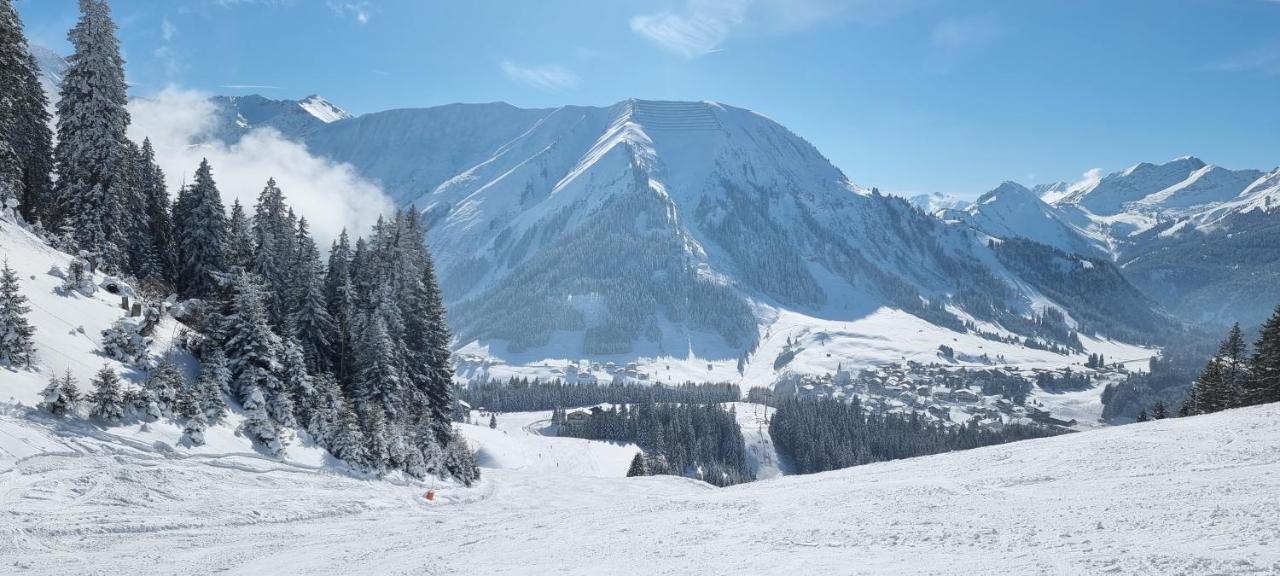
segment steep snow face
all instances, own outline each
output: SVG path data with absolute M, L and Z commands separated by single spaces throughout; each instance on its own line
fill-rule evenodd
M 1006 181 L 963 210 L 942 211 L 938 215 L 943 218 L 960 220 L 987 234 L 999 238 L 1025 238 L 1061 249 L 1066 252 L 1094 256 L 1108 255 L 1107 245 L 1103 239 L 1087 230 L 1071 223 L 1069 216 L 1043 201 L 1038 193 L 1016 183 Z
M 1059 203 L 1078 204 L 1096 215 L 1109 216 L 1122 212 L 1126 204 L 1140 200 L 1155 192 L 1167 189 L 1188 179 L 1193 173 L 1206 167 L 1205 162 L 1193 157 L 1183 157 L 1160 165 L 1141 163 L 1120 172 L 1112 173 L 1089 185 L 1073 191 L 1067 196 L 1061 199 Z
M 1229 170 L 1213 165 L 1207 165 L 1193 172 L 1184 180 L 1172 186 L 1138 200 L 1142 205 L 1161 210 L 1177 210 L 1229 201 L 1236 198 L 1251 184 L 1259 179 L 1264 174 L 1256 170 Z
M 51 106 L 59 100 L 59 91 L 63 76 L 70 65 L 63 56 L 46 47 L 34 44 L 29 47 L 36 60 L 40 73 L 39 80 Z
M 1238 195 L 1199 214 L 1192 216 L 1188 221 L 1194 226 L 1204 228 L 1214 228 L 1232 216 L 1251 213 L 1268 214 L 1280 207 L 1280 167 L 1269 173 L 1261 175 L 1253 181 Z
M 318 95 L 312 95 L 302 100 L 298 104 L 301 108 L 313 116 L 326 124 L 338 121 L 353 118 L 350 114 Z
M 303 140 L 311 151 L 356 166 L 364 176 L 378 181 L 397 204 L 407 205 L 449 180 L 492 158 L 509 142 L 528 131 L 551 112 L 547 110 L 524 110 L 502 103 L 469 105 L 451 105 L 422 109 L 392 110 L 329 123 L 304 136 Z

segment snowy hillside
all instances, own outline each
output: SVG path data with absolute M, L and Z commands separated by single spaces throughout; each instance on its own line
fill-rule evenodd
M 167 570 L 185 574 L 346 574 L 361 572 L 506 574 L 628 574 L 687 573 L 794 574 L 798 568 L 812 573 L 961 575 L 1011 572 L 1056 575 L 1266 574 L 1280 571 L 1275 493 L 1280 490 L 1280 406 L 1274 405 L 1168 420 L 718 489 L 676 477 L 621 478 L 556 472 L 591 451 L 548 449 L 547 438 L 522 433 L 518 416 L 492 432 L 495 453 L 520 456 L 515 466 L 487 469 L 477 488 L 438 488 L 434 503 L 422 498 L 426 486 L 362 481 L 238 455 L 189 456 L 158 451 L 145 443 L 124 444 L 61 434 L 49 424 L 0 413 L 1 531 L 12 536 L 0 550 L 0 565 L 17 574 L 131 573 L 162 560 Z
M 30 309 L 28 319 L 35 328 L 35 359 L 33 370 L 0 367 L 0 410 L 17 415 L 43 401 L 42 391 L 51 377 L 69 374 L 77 381 L 82 393 L 91 392 L 90 381 L 105 366 L 118 372 L 126 389 L 138 389 L 147 375 L 138 363 L 126 364 L 106 355 L 103 332 L 120 320 L 127 320 L 130 313 L 120 307 L 122 295 L 132 295 L 131 289 L 112 278 L 99 274 L 91 276 L 95 290 L 90 296 L 75 290 L 64 290 L 62 275 L 68 270 L 73 258 L 52 248 L 13 220 L 11 216 L 0 216 L 0 259 L 16 272 Z M 76 434 L 88 435 L 108 443 L 142 446 L 178 446 L 183 436 L 183 427 L 169 418 L 141 425 L 136 420 L 103 428 L 80 421 L 69 424 Z M 205 445 L 179 449 L 192 457 L 219 456 L 267 460 L 253 441 L 238 430 L 245 417 L 238 411 L 232 411 L 220 425 L 210 426 L 204 434 Z M 167 355 L 176 362 L 188 380 L 194 380 L 198 371 L 197 361 L 175 344 L 184 327 L 169 315 L 164 315 L 151 334 L 146 362 L 156 363 Z M 313 468 L 347 469 L 324 450 L 314 445 L 303 432 L 285 431 L 289 445 L 282 460 L 283 465 Z M 125 286 L 123 292 L 112 293 L 117 286 Z

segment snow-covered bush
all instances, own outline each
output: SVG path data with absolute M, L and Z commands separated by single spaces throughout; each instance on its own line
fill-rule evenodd
M 74 291 L 85 296 L 91 296 L 96 292 L 97 288 L 93 281 L 89 263 L 86 259 L 78 257 L 72 259 L 63 277 L 63 283 L 61 287 L 62 293 L 68 295 Z
M 81 397 L 74 378 L 69 371 L 62 378 L 52 377 L 48 385 L 43 391 L 43 401 L 38 406 L 56 416 L 74 415 Z
M 144 367 L 148 364 L 151 339 L 144 337 L 138 333 L 139 326 L 130 319 L 118 319 L 112 326 L 101 333 L 101 342 L 103 354 L 108 357 L 129 365 Z

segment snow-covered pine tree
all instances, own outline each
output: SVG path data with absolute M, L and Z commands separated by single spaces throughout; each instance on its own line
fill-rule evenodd
M 76 240 L 81 248 L 98 254 L 100 260 L 109 267 L 120 267 L 123 248 L 115 244 L 123 239 L 122 204 L 114 196 L 122 194 L 128 157 L 126 133 L 130 120 L 126 107 L 128 103 L 123 61 L 107 4 L 100 0 L 80 0 L 81 18 L 67 36 L 74 49 L 61 85 L 61 96 L 57 104 L 57 122 L 58 138 L 54 151 L 57 180 L 56 205 L 51 226 L 55 226 L 65 217 L 74 227 Z
M 1194 407 L 1197 414 L 1204 414 L 1216 412 L 1227 407 L 1227 397 L 1225 393 L 1222 362 L 1220 358 L 1215 357 L 1210 359 L 1201 373 L 1193 383 L 1193 394 L 1195 401 Z
M 233 394 L 232 384 L 234 380 L 234 376 L 228 363 L 224 350 L 219 346 L 211 346 L 205 354 L 202 360 L 202 374 L 208 374 L 210 382 L 217 390 L 221 394 L 229 396 Z
M 0 268 L 0 362 L 12 366 L 31 367 L 34 359 L 34 328 L 25 316 L 30 311 L 26 297 L 22 294 L 17 274 L 9 267 L 7 259 Z
M 491 413 L 491 417 L 489 423 L 489 428 L 491 429 L 495 429 L 497 428 L 497 424 L 496 415 Z
M 39 407 L 56 416 L 64 416 L 68 414 L 74 414 L 81 397 L 75 379 L 68 370 L 62 378 L 52 377 L 48 385 L 42 392 L 43 399 Z
M 1222 408 L 1228 408 L 1240 406 L 1244 404 L 1243 396 L 1248 376 L 1248 365 L 1249 361 L 1246 350 L 1247 346 L 1238 323 L 1234 324 L 1227 337 L 1221 344 L 1218 354 L 1222 364 L 1222 387 L 1221 396 Z
M 183 432 L 182 442 L 190 446 L 201 446 L 205 444 L 205 435 L 208 425 L 205 415 L 202 411 L 197 411 L 192 415 L 186 419 Z
M 1245 398 L 1247 403 L 1254 404 L 1280 402 L 1280 306 L 1277 306 L 1272 316 L 1260 327 L 1258 339 L 1254 346 L 1254 354 L 1250 361 L 1250 377 L 1246 382 Z
M 423 359 L 430 368 L 430 379 L 425 390 L 428 398 L 433 423 L 440 445 L 447 445 L 453 436 L 452 413 L 454 404 L 453 387 L 453 370 L 449 346 L 451 337 L 447 325 L 442 294 L 437 281 L 432 261 L 428 255 L 421 272 L 422 299 L 425 303 L 424 316 L 426 323 L 423 327 L 423 340 L 411 348 L 411 353 Z
M 316 376 L 313 380 L 313 386 L 314 392 L 312 401 L 309 405 L 309 419 L 305 421 L 305 428 L 315 442 L 326 447 L 332 446 L 341 425 L 342 412 L 345 408 L 345 399 L 335 379 L 329 373 L 323 373 Z
M 0 0 L 0 149 L 6 149 L 12 157 L 15 178 L 10 182 L 22 217 L 31 223 L 42 217 L 43 207 L 50 197 L 52 162 L 52 134 L 49 128 L 49 115 L 47 98 L 38 80 L 39 70 L 24 34 L 21 20 L 11 0 Z
M 272 295 L 269 308 L 272 325 L 278 329 L 283 329 L 293 303 L 288 296 L 293 293 L 289 281 L 289 267 L 293 259 L 294 223 L 290 221 L 291 211 L 284 202 L 284 195 L 274 179 L 270 179 L 258 197 L 252 224 L 254 243 L 256 272 L 264 279 Z
M 368 459 L 365 450 L 365 440 L 359 419 L 354 408 L 346 403 L 337 415 L 336 426 L 333 438 L 329 445 L 331 453 L 354 467 L 361 467 Z
M 173 219 L 164 173 L 157 163 L 153 147 L 149 138 L 144 140 L 140 151 L 138 187 L 145 200 L 144 214 L 147 228 L 145 253 L 139 272 L 141 278 L 159 281 L 171 286 L 175 284 L 178 265 L 177 250 Z
M 216 357 L 218 364 L 207 361 L 202 365 L 201 374 L 194 384 L 195 392 L 198 398 L 198 403 L 207 423 L 217 423 L 227 416 L 227 407 L 224 395 L 229 387 L 230 376 L 226 368 L 225 361 L 219 349 Z
M 290 319 L 308 368 L 313 373 L 330 370 L 330 338 L 334 330 L 334 322 L 329 313 L 325 292 L 325 277 L 318 250 L 307 230 L 306 219 L 299 219 L 294 263 L 292 267 L 292 282 L 297 300 L 293 307 L 293 314 Z
M 201 163 L 194 176 L 194 183 L 181 193 L 175 211 L 175 226 L 178 237 L 178 253 L 179 261 L 178 282 L 180 295 L 186 298 L 206 298 L 214 293 L 215 286 L 214 273 L 226 271 L 224 249 L 226 244 L 227 226 L 224 207 L 209 164 L 206 158 Z
M 254 258 L 254 242 L 251 224 L 238 198 L 233 201 L 231 213 L 228 223 L 225 252 L 227 269 L 232 270 L 238 268 L 251 271 L 255 269 Z
M 143 384 L 144 397 L 148 400 L 154 402 L 159 411 L 159 416 L 166 417 L 173 415 L 181 390 L 186 387 L 181 371 L 171 357 L 165 357 L 148 375 Z
M 91 416 L 109 424 L 118 422 L 123 418 L 124 410 L 124 401 L 119 378 L 116 372 L 108 366 L 103 366 L 91 381 L 93 391 L 89 398 L 91 405 Z
M 302 348 L 294 338 L 284 339 L 284 344 L 282 356 L 282 376 L 286 398 L 292 399 L 292 409 L 295 425 L 304 425 L 311 421 L 311 413 L 316 402 L 316 393 L 311 375 L 308 371 Z
M 647 476 L 646 463 L 642 452 L 637 452 L 633 458 L 626 474 L 627 477 L 632 477 Z
M 277 428 L 268 412 L 266 398 L 253 380 L 245 383 L 242 392 L 242 403 L 245 418 L 242 427 L 245 434 L 257 442 L 263 445 L 267 452 L 274 456 L 281 456 L 284 452 L 284 446 Z M 251 370 L 259 370 L 255 367 Z
M 395 418 L 402 406 L 404 380 L 401 362 L 402 358 L 397 343 L 391 336 L 382 315 L 374 313 L 370 324 L 361 335 L 358 345 L 357 361 L 359 366 L 353 387 L 355 399 L 362 411 L 372 412 L 371 406 L 376 407 L 378 411 L 386 411 Z
M 223 347 L 241 401 L 245 402 L 251 389 L 264 397 L 264 410 L 280 424 L 294 426 L 293 403 L 284 384 L 277 375 L 282 373 L 281 356 L 283 352 L 283 344 L 279 336 L 272 330 L 263 290 L 255 275 L 241 270 L 233 279 L 233 295 L 224 323 L 228 338 Z
M 354 363 L 354 348 L 352 338 L 354 331 L 355 293 L 350 271 L 352 254 L 347 234 L 344 229 L 331 247 L 324 285 L 326 305 L 332 324 L 328 340 L 330 347 L 330 365 L 339 384 L 350 387 Z
M 385 413 L 379 404 L 367 404 L 360 410 L 362 429 L 365 442 L 364 454 L 366 458 L 365 462 L 368 467 L 379 472 L 386 470 L 389 462 L 389 448 L 390 442 Z

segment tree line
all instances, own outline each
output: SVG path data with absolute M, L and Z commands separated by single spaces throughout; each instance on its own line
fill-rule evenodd
M 592 406 L 605 403 L 628 404 L 643 402 L 691 403 L 698 404 L 734 402 L 741 398 L 741 390 L 736 384 L 722 383 L 687 383 L 676 385 L 626 383 L 618 382 L 606 384 L 568 383 L 558 379 L 546 380 L 513 377 L 505 381 L 493 379 L 473 381 L 457 390 L 457 397 L 474 407 L 497 412 L 521 412 Z
M 1037 425 L 1007 424 L 998 430 L 972 423 L 950 426 L 923 418 L 918 412 L 907 415 L 867 411 L 856 396 L 847 402 L 828 398 L 809 399 L 797 397 L 779 399 L 769 425 L 770 435 L 779 454 L 789 462 L 796 473 L 806 474 L 889 460 L 920 456 L 1056 435 L 1063 431 Z
M 379 220 L 367 236 L 351 241 L 344 230 L 323 261 L 305 218 L 293 213 L 276 181 L 268 180 L 251 212 L 236 201 L 228 214 L 209 163 L 202 160 L 190 185 L 181 188 L 173 205 L 149 140 L 137 146 L 126 137 L 129 120 L 123 60 L 106 0 L 80 0 L 81 16 L 69 35 L 73 50 L 57 104 L 57 145 L 52 147 L 46 121 L 37 73 L 11 0 L 0 0 L 0 167 L 0 197 L 54 245 L 79 256 L 72 268 L 103 271 L 127 278 L 155 297 L 175 292 L 184 301 L 173 312 L 191 331 L 181 342 L 200 362 L 200 377 L 189 383 L 171 358 L 150 367 L 141 390 L 125 389 L 110 368 L 99 373 L 91 384 L 94 392 L 84 399 L 70 375 L 52 380 L 43 405 L 58 413 L 73 414 L 84 400 L 91 416 L 107 424 L 129 419 L 175 418 L 188 428 L 184 441 L 200 444 L 207 424 L 221 420 L 226 404 L 239 404 L 246 416 L 241 430 L 269 454 L 282 455 L 295 427 L 353 466 L 377 471 L 400 470 L 413 475 L 446 474 L 468 483 L 479 477 L 473 456 L 452 426 L 453 377 L 444 307 L 421 219 L 411 210 Z M 8 362 L 31 364 L 30 325 L 24 323 L 25 304 L 6 265 L 0 282 L 0 353 Z M 121 342 L 130 338 L 116 334 L 103 340 Z
M 727 410 L 718 404 L 674 403 L 656 401 L 647 398 L 638 402 L 591 410 L 584 422 L 576 423 L 562 410 L 557 410 L 552 420 L 561 436 L 610 441 L 634 443 L 642 449 L 630 467 L 628 475 L 676 475 L 699 479 L 717 486 L 726 486 L 754 480 L 754 473 L 747 462 L 745 445 L 732 405 Z

